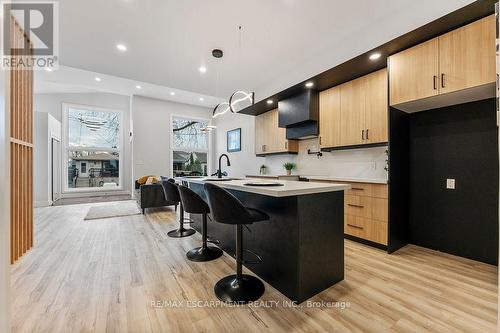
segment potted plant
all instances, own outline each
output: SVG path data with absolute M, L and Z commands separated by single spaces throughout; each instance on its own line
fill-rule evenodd
M 284 167 L 286 171 L 288 176 L 292 175 L 291 174 L 291 171 L 296 168 L 296 164 L 292 162 L 287 162 L 283 164 L 283 168 Z
M 260 169 L 260 173 L 261 175 L 265 175 L 266 173 L 266 169 L 268 168 L 264 165 L 261 165 Z

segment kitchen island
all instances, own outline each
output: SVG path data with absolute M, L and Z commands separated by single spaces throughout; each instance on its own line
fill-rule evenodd
M 247 207 L 258 209 L 269 215 L 270 220 L 249 225 L 243 232 L 244 266 L 278 290 L 291 300 L 300 303 L 344 279 L 344 190 L 349 189 L 350 185 L 340 184 L 313 183 L 293 181 L 274 181 L 282 185 L 274 187 L 245 185 L 250 182 L 260 182 L 254 179 L 215 181 L 213 182 L 226 189 L 238 198 Z M 208 235 L 213 239 L 218 240 L 222 249 L 233 257 L 235 250 L 235 226 L 210 221 L 208 225 Z M 206 199 L 203 186 L 209 179 L 184 178 L 189 184 L 190 188 Z M 196 230 L 201 231 L 201 218 L 196 215 L 191 215 Z

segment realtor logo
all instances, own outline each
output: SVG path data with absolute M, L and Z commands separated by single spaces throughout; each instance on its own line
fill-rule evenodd
M 1 2 L 2 8 L 2 25 L 3 29 L 2 40 L 2 68 L 7 69 L 39 69 L 48 68 L 53 69 L 58 66 L 58 3 L 49 1 L 39 2 L 20 1 L 12 2 L 5 2 Z

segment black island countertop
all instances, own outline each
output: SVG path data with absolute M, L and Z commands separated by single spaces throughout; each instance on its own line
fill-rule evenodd
M 269 215 L 270 220 L 253 224 L 244 229 L 243 242 L 244 249 L 254 252 L 262 258 L 262 263 L 249 263 L 255 259 L 249 252 L 245 252 L 246 267 L 290 299 L 300 303 L 344 279 L 344 190 L 349 189 L 349 184 L 317 183 L 277 180 L 283 186 L 271 187 L 261 187 L 244 185 L 254 179 L 212 181 L 233 194 L 248 207 L 258 209 Z M 235 250 L 235 226 L 210 221 L 208 225 L 208 233 L 212 239 L 220 240 L 220 248 L 233 257 Z M 206 199 L 203 185 L 210 178 L 179 178 L 189 183 L 190 188 Z M 191 214 L 194 229 L 201 230 L 201 217 Z

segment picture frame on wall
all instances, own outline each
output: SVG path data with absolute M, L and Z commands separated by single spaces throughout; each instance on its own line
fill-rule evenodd
M 227 152 L 236 152 L 241 151 L 241 128 L 231 130 L 227 131 Z

